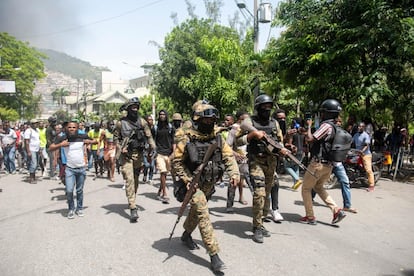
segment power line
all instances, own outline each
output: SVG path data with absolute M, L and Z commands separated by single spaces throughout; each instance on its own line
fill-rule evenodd
M 57 35 L 63 33 L 69 32 L 87 27 L 116 19 L 130 14 L 135 12 L 141 10 L 159 3 L 164 1 L 166 0 L 157 0 L 144 5 L 133 9 L 114 16 L 106 18 L 92 22 L 85 24 L 72 27 L 58 31 L 54 32 L 37 34 L 33 35 L 29 35 L 24 37 L 22 39 L 43 37 Z

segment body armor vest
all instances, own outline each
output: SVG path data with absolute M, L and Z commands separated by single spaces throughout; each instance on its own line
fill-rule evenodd
M 224 170 L 224 166 L 222 158 L 222 139 L 220 135 L 218 136 L 206 141 L 192 140 L 186 145 L 187 157 L 188 157 L 184 162 L 191 172 L 195 171 L 200 164 L 202 164 L 204 157 L 209 146 L 213 143 L 217 142 L 218 146 L 210 158 L 203 171 L 201 175 L 199 186 L 203 186 L 205 184 L 209 183 L 209 184 L 217 182 L 223 174 Z
M 270 137 L 278 143 L 278 139 L 276 135 L 277 131 L 276 127 L 276 123 L 275 119 L 271 118 L 267 123 L 268 124 L 264 125 L 258 122 L 255 117 L 252 117 L 252 123 L 254 127 L 258 130 L 263 131 Z M 248 144 L 247 150 L 249 154 L 262 156 L 267 153 L 265 142 L 254 139 L 252 140 L 251 140 L 249 146 Z
M 141 123 L 141 118 L 138 118 L 137 122 L 135 123 L 130 122 L 132 121 L 126 120 L 122 120 L 121 123 L 121 133 L 122 139 L 126 139 L 129 137 L 128 147 L 128 151 L 142 151 L 145 147 L 146 142 L 147 138 L 146 138 L 144 130 Z

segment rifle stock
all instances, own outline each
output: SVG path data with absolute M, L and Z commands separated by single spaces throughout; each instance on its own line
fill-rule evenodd
M 127 148 L 129 143 L 130 138 L 135 134 L 135 130 L 131 131 L 130 135 L 122 140 L 122 142 L 119 149 L 116 153 L 116 156 L 115 157 L 117 161 L 119 159 L 121 154 L 122 154 L 123 149 Z
M 276 142 L 272 139 L 266 134 L 263 138 L 264 141 L 267 146 L 269 153 L 274 154 L 272 149 L 277 149 L 279 150 L 283 148 L 281 144 Z M 290 159 L 302 169 L 305 170 L 314 177 L 316 177 L 316 175 L 311 171 L 302 163 L 289 151 L 286 149 L 289 152 L 285 155 Z M 257 129 L 253 126 L 249 124 L 244 121 L 244 122 L 241 123 L 241 129 L 248 132 L 257 131 Z
M 209 146 L 203 158 L 203 160 L 201 164 L 197 167 L 193 174 L 194 175 L 192 180 L 189 185 L 189 187 L 177 215 L 178 216 L 169 237 L 170 241 L 172 237 L 176 227 L 179 222 L 181 217 L 182 217 L 185 210 L 200 181 L 201 173 L 202 173 L 204 168 L 207 164 L 212 155 L 218 146 L 217 140 Z

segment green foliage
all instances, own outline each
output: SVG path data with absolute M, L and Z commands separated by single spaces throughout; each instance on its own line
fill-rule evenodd
M 70 121 L 72 119 L 76 119 L 74 118 L 70 118 L 68 112 L 62 109 L 61 109 L 57 111 L 52 115 L 55 117 L 56 117 L 58 123 L 61 123 Z M 80 118 L 75 118 L 78 119 Z
M 121 105 L 121 104 L 110 103 L 106 103 L 100 108 L 102 108 L 100 116 L 103 120 L 107 121 L 118 120 L 119 118 L 119 109 Z
M 326 98 L 331 97 L 339 99 L 343 104 L 347 113 L 359 115 L 359 119 L 370 117 L 381 124 L 385 119 L 381 110 L 388 109 L 394 112 L 394 120 L 402 122 L 413 118 L 414 90 L 413 66 L 414 54 L 413 48 L 414 42 L 413 6 L 412 1 L 358 0 L 322 1 L 305 0 L 301 1 L 286 1 L 281 3 L 277 10 L 277 17 L 274 24 L 284 24 L 287 28 L 280 38 L 272 40 L 264 53 L 263 62 L 266 76 L 275 76 L 278 80 L 270 85 L 281 90 L 291 89 L 305 107 L 310 100 L 317 105 Z
M 57 102 L 59 106 L 63 104 L 64 104 L 65 100 L 64 101 L 65 97 L 70 95 L 70 92 L 68 91 L 64 88 L 56 88 L 52 93 L 53 101 L 55 101 Z
M 33 90 L 35 85 L 35 81 L 44 77 L 45 75 L 43 71 L 44 67 L 41 58 L 44 58 L 44 55 L 37 51 L 26 43 L 17 40 L 6 33 L 0 33 L 0 55 L 1 59 L 0 74 L 0 79 L 7 80 L 11 80 L 15 81 L 16 87 L 16 93 L 14 96 L 0 95 L 0 107 L 6 107 L 19 113 L 20 116 L 28 119 L 35 117 L 39 113 L 39 109 L 38 105 L 40 100 L 40 96 L 33 96 Z
M 165 39 L 164 47 L 160 49 L 160 58 L 162 63 L 155 68 L 153 77 L 155 89 L 163 99 L 173 99 L 174 106 L 173 110 L 182 113 L 189 113 L 193 103 L 199 99 L 205 98 L 218 108 L 222 114 L 235 111 L 235 107 L 250 106 L 251 97 L 246 94 L 245 87 L 249 80 L 247 76 L 249 64 L 249 60 L 235 30 L 215 24 L 209 20 L 195 18 L 187 21 L 176 27 L 172 31 Z
M 7 120 L 11 122 L 20 120 L 19 119 L 19 115 L 17 111 L 12 109 L 10 109 L 6 107 L 0 107 L 0 118 L 2 121 Z
M 62 73 L 70 76 L 76 79 L 85 79 L 94 80 L 99 78 L 102 71 L 111 71 L 105 67 L 101 67 L 93 66 L 88 62 L 79 59 L 60 52 L 48 49 L 38 49 L 38 51 L 43 53 L 44 55 L 43 61 L 46 68 L 53 71 Z

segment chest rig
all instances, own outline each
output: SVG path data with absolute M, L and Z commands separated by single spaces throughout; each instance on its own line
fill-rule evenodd
M 272 118 L 265 123 L 267 124 L 260 123 L 255 119 L 257 118 L 252 117 L 252 121 L 253 127 L 257 129 L 258 130 L 263 131 L 271 138 L 276 142 L 279 142 L 277 136 L 277 131 L 278 133 L 276 121 Z M 259 156 L 264 156 L 268 154 L 266 147 L 266 145 L 263 141 L 259 141 L 255 139 L 252 139 L 247 147 L 248 154 L 253 155 Z
M 210 158 L 203 171 L 201 175 L 199 185 L 202 186 L 208 184 L 213 184 L 217 182 L 223 174 L 224 170 L 224 165 L 222 159 L 222 140 L 221 135 L 218 135 L 208 140 L 199 140 L 195 138 L 190 138 L 190 140 L 187 144 L 185 149 L 186 153 L 186 158 L 184 163 L 191 172 L 195 171 L 198 166 L 202 163 L 207 150 L 212 143 L 219 143 L 216 149 Z

